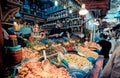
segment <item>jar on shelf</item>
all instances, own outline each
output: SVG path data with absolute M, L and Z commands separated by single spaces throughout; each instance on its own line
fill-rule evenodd
M 17 37 L 16 35 L 9 35 L 9 46 L 13 47 L 11 46 L 17 46 L 18 44 L 16 36 Z

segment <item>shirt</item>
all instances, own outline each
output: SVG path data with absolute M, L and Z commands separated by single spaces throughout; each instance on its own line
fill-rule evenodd
M 59 34 L 63 32 L 63 30 L 62 29 L 54 28 L 50 31 L 50 34 L 48 35 Z M 52 37 L 55 38 L 57 37 Z
M 109 58 L 109 52 L 111 48 L 111 43 L 110 42 L 105 40 L 102 40 L 97 43 L 102 47 L 102 48 L 99 54 L 104 56 L 104 58 Z

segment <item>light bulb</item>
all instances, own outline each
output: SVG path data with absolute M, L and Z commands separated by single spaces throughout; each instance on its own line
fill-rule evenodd
M 85 9 L 81 9 L 79 12 L 80 15 L 86 15 L 88 12 L 89 11 Z
M 94 24 L 98 26 L 99 24 L 100 23 L 96 20 L 98 19 L 95 19 Z
M 16 23 L 15 20 L 13 24 L 16 26 L 17 25 L 17 21 Z
M 69 13 L 72 13 L 72 10 L 70 8 Z
M 64 9 L 66 9 L 66 6 L 64 4 Z
M 58 1 L 55 1 L 55 6 L 58 6 Z

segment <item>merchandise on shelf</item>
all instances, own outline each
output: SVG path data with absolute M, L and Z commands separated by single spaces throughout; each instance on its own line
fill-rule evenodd
M 49 30 L 50 29 L 55 27 L 55 23 L 56 25 L 59 21 L 60 22 L 63 24 L 63 28 L 65 29 L 68 28 L 72 28 L 72 32 L 81 32 L 82 30 L 82 25 L 81 21 L 82 21 L 81 17 L 77 14 L 76 13 L 74 14 L 69 14 L 68 10 L 66 9 L 65 9 L 51 13 L 47 15 L 46 24 L 42 24 L 44 25 L 42 27 Z
M 50 15 L 49 15 L 47 19 L 47 22 L 58 20 L 64 18 L 68 17 L 68 14 L 66 10 L 61 11 Z

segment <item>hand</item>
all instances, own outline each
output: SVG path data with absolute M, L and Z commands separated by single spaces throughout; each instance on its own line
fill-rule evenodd
M 59 34 L 55 34 L 55 37 L 59 37 Z

